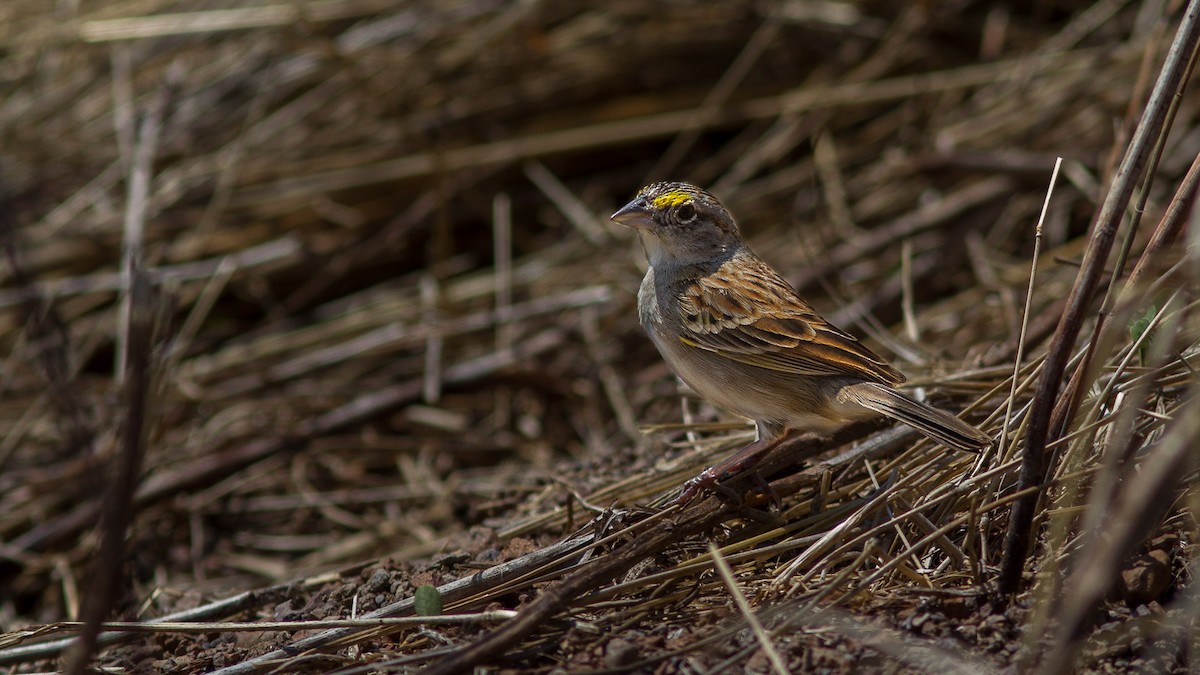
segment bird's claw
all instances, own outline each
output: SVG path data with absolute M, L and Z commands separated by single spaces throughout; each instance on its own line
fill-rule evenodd
M 702 492 L 709 490 L 720 493 L 721 487 L 717 481 L 717 477 L 710 467 L 685 483 L 679 495 L 670 502 L 667 506 L 685 506 L 695 499 Z
M 683 507 L 687 505 L 703 492 L 710 491 L 727 504 L 737 507 L 744 505 L 744 500 L 741 494 L 732 488 L 720 482 L 720 478 L 728 476 L 727 472 L 717 473 L 716 467 L 710 467 L 685 483 L 678 496 L 667 505 Z M 753 472 L 753 480 L 768 502 L 778 510 L 782 510 L 782 499 L 759 472 Z

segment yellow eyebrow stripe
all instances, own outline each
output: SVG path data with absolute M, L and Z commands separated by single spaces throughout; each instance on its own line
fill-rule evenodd
M 678 205 L 688 201 L 692 198 L 688 193 L 676 190 L 671 192 L 666 193 L 655 198 L 651 202 L 654 207 L 660 209 Z

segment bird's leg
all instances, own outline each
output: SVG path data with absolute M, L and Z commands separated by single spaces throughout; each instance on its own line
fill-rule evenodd
M 694 499 L 696 495 L 705 490 L 710 490 L 731 501 L 740 501 L 740 496 L 730 489 L 719 484 L 719 480 L 730 475 L 740 473 L 754 466 L 784 438 L 784 434 L 763 434 L 760 429 L 760 438 L 752 443 L 744 447 L 715 465 L 705 470 L 685 483 L 680 495 L 672 501 L 671 505 L 685 505 Z

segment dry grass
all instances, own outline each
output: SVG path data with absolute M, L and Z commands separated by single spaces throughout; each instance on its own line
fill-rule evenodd
M 1186 394 L 1195 378 L 1198 330 L 1189 216 L 1200 144 L 1199 97 L 1186 90 L 1116 236 L 1053 395 L 1043 484 L 1017 486 L 1032 406 L 1050 343 L 1094 238 L 1090 233 L 1183 17 L 1174 3 L 1062 2 L 1036 11 L 981 3 L 651 3 L 514 3 L 329 1 L 271 5 L 151 1 L 0 6 L 0 244 L 4 249 L 0 310 L 4 397 L 0 401 L 0 666 L 55 669 L 88 618 L 139 621 L 105 625 L 95 663 L 115 670 L 353 672 L 465 667 L 465 660 L 524 669 L 793 670 L 1162 670 L 1195 667 L 1199 602 L 1193 584 L 1200 409 Z M 780 512 L 747 511 L 706 499 L 683 511 L 657 509 L 685 479 L 747 441 L 747 426 L 683 396 L 635 322 L 640 255 L 629 235 L 604 217 L 647 180 L 670 177 L 706 184 L 732 208 L 753 246 L 832 320 L 887 353 L 938 405 L 964 413 L 999 440 L 981 456 L 950 454 L 900 429 L 852 428 L 832 439 L 801 439 L 772 457 L 764 472 L 784 501 Z M 1030 495 L 1034 543 L 1013 596 L 996 592 L 1011 508 Z M 438 585 L 447 616 L 412 627 L 414 590 Z M 1047 201 L 1056 156 L 1063 166 Z

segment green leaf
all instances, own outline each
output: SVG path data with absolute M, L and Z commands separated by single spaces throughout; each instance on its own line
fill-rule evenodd
M 1158 310 L 1155 305 L 1149 305 L 1142 316 L 1133 320 L 1129 324 L 1129 330 L 1132 340 L 1136 342 L 1144 335 L 1149 328 Z M 1139 357 L 1144 361 L 1147 347 L 1152 336 L 1148 336 L 1139 349 Z
M 432 616 L 441 615 L 443 608 L 443 603 L 442 596 L 434 586 L 430 585 L 424 585 L 417 588 L 414 595 L 414 606 L 416 614 L 422 616 Z

